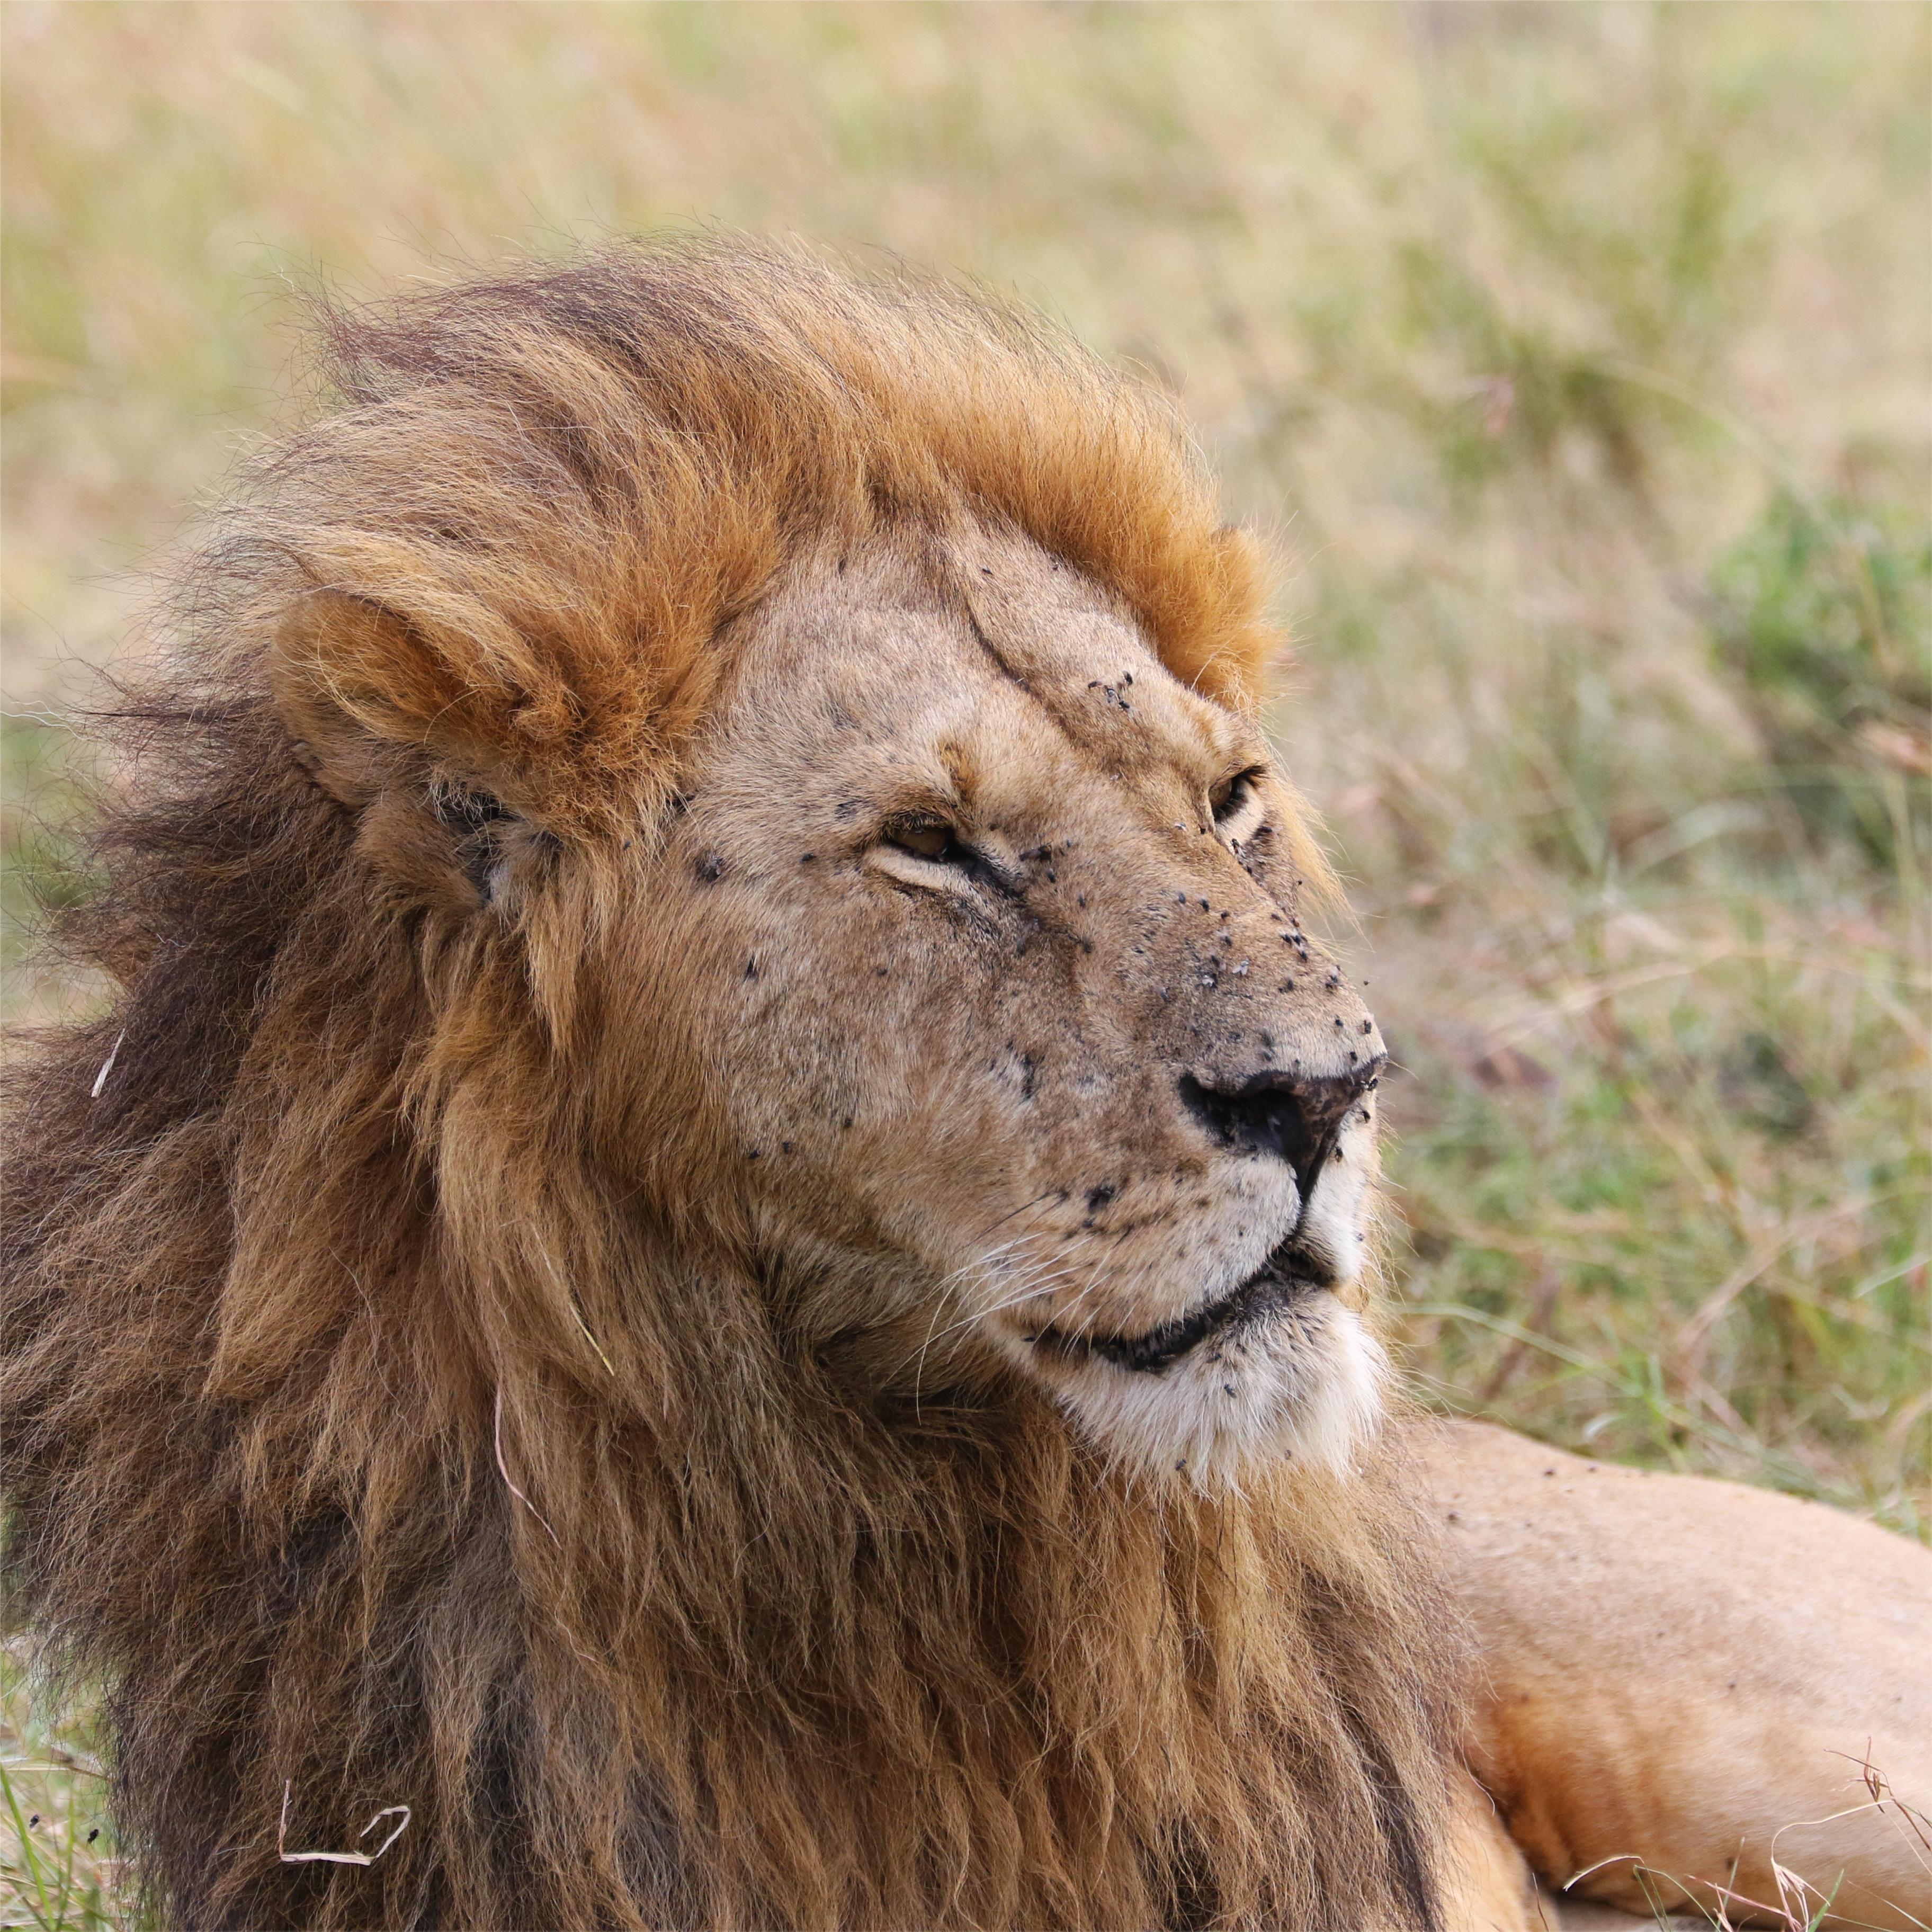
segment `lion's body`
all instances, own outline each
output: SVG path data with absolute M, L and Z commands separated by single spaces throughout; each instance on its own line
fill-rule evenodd
M 1404 1453 L 1376 1446 L 1381 1376 L 1363 1274 L 1379 1036 L 1298 914 L 1324 875 L 1251 716 L 1268 648 L 1258 574 L 1162 411 L 1072 350 L 997 310 L 927 290 L 868 290 L 791 259 L 716 248 L 628 256 L 425 300 L 386 322 L 335 326 L 344 410 L 268 460 L 190 584 L 172 657 L 130 711 L 151 758 L 106 827 L 103 890 L 68 923 L 68 942 L 123 989 L 111 1017 L 46 1040 L 10 1088 L 4 1364 L 10 1580 L 55 1664 L 105 1682 L 128 1841 L 178 1923 L 209 1925 L 1498 1927 L 1529 1924 L 1526 1872 L 1458 1762 L 1460 1649 Z M 373 1864 L 327 1862 L 377 1810 L 409 1816 Z
M 5 1442 L 15 1586 L 60 1657 L 106 1682 L 123 1820 L 144 1868 L 184 1924 L 1153 1924 L 1231 1918 L 1358 1930 L 1433 1916 L 1450 1720 L 1391 1498 L 1340 1408 L 1306 1468 L 1256 1469 L 1242 1495 L 1145 1478 L 1074 1426 L 1056 1392 L 1132 1378 L 1064 1344 L 1030 1383 L 946 1307 L 958 1239 L 1042 1167 L 1069 1180 L 1009 1227 L 1052 1254 L 1113 1242 L 1124 1323 L 1148 1319 L 1156 1240 L 1202 1242 L 1200 1268 L 1244 1272 L 1288 1170 L 1218 1156 L 1144 1060 L 1158 1024 L 1208 1058 L 1208 980 L 1240 946 L 1307 982 L 1274 1024 L 1336 1060 L 1360 1011 L 1219 842 L 1178 832 L 1156 862 L 1144 808 L 1119 802 L 1144 716 L 1218 759 L 1246 725 L 1171 674 L 1241 697 L 1258 669 L 1254 576 L 1160 416 L 1083 363 L 971 307 L 860 291 L 790 262 L 706 255 L 636 259 L 450 300 L 347 346 L 350 412 L 284 454 L 198 580 L 208 620 L 147 700 L 157 759 L 108 832 L 109 884 L 71 937 L 127 988 L 111 1019 L 51 1040 L 12 1094 Z M 849 844 L 848 803 L 941 713 L 948 770 L 1006 823 L 1070 802 L 1064 853 L 968 919 Z M 285 1862 L 283 1851 L 348 1849 L 370 1814 L 406 1804 L 409 1823 L 374 1865 Z M 1315 862 L 1288 808 L 1269 841 L 1286 899 Z M 1356 1318 L 1311 1289 L 1313 1344 Z M 1225 1235 L 1191 1204 L 1226 1178 Z M 1108 859 L 1148 876 L 1108 901 Z M 1026 1136 L 1032 1168 L 988 1165 Z M 1138 668 L 1128 704 L 1091 694 Z
M 1420 1474 L 1444 1528 L 1450 1589 L 1471 1618 L 1476 1642 L 1472 1759 L 1514 1835 L 1546 1881 L 1561 1885 L 1583 1874 L 1580 1892 L 1648 1916 L 1649 1901 L 1726 1912 L 1734 1922 L 1782 1922 L 1778 1865 L 1814 1888 L 1807 1904 L 1788 1898 L 1801 1924 L 1830 1898 L 1846 1923 L 1899 1928 L 1932 1922 L 1932 1562 L 1923 1549 L 1820 1505 L 1736 1485 L 1589 1462 L 1495 1428 L 1432 1425 L 1412 1432 Z

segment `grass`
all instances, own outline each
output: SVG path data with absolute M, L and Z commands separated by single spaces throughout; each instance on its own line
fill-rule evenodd
M 32 887 L 75 890 L 77 744 L 61 726 L 97 667 L 137 648 L 141 574 L 250 440 L 301 404 L 290 281 L 367 290 L 590 236 L 705 218 L 895 250 L 1016 289 L 1178 394 L 1243 514 L 1280 541 L 1299 667 L 1271 722 L 1288 764 L 1325 812 L 1361 919 L 1347 943 L 1402 1066 L 1390 1088 L 1391 1270 L 1412 1367 L 1429 1400 L 1625 1460 L 1728 1474 L 1826 1498 L 1922 1536 L 1932 1517 L 1928 1341 L 1928 651 L 1932 651 L 1928 124 L 1932 16 L 1924 7 L 10 7 L 4 16 L 5 772 L 4 1001 L 16 1017 L 68 1011 L 97 996 L 31 964 L 22 942 Z M 99 1849 L 66 1824 L 92 1786 L 58 1759 L 86 1731 L 41 1729 L 8 1663 L 6 1790 L 41 1826 L 13 1825 L 4 1918 L 90 1926 L 127 1910 Z
M 31 1694 L 31 1676 L 14 1648 L 0 1649 L 0 1928 L 32 1928 L 32 1932 L 90 1932 L 96 1927 L 145 1928 L 147 1920 L 116 1852 L 94 1718 L 85 1714 L 64 1724 L 52 1720 Z

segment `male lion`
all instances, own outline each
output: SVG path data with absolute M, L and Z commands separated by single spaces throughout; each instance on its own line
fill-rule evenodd
M 190 580 L 168 664 L 129 706 L 149 762 L 103 834 L 104 885 L 68 937 L 124 989 L 111 1017 L 50 1036 L 14 1088 L 4 1363 L 11 1578 L 53 1661 L 106 1683 L 123 1831 L 172 1918 L 190 1926 L 1524 1928 L 1537 1910 L 1472 1764 L 1546 1876 L 1628 1887 L 1631 1856 L 1745 1889 L 1769 1826 L 1807 1816 L 1817 1767 L 1791 1760 L 1799 1678 L 1816 1736 L 1915 1776 L 1903 1636 L 1840 1618 L 1840 1644 L 1678 1564 L 1630 1597 L 1647 1528 L 1605 1509 L 1619 1477 L 1538 1490 L 1512 1438 L 1391 1429 L 1364 1265 L 1382 1040 L 1304 917 L 1330 882 L 1253 717 L 1270 638 L 1260 570 L 1159 404 L 1035 324 L 928 286 L 861 285 L 794 256 L 712 244 L 592 259 L 332 324 L 342 409 L 260 464 Z M 1874 1918 L 1912 1881 L 1887 1838 L 1847 1827 L 1814 1847 Z M 1910 1606 L 1916 1552 L 1813 1511 L 1815 1546 Z M 1740 1724 L 1678 1755 L 1677 1694 L 1744 1685 Z M 1514 1527 L 1540 1512 L 1556 1556 L 1610 1548 L 1580 1597 Z M 1761 1499 L 1765 1590 L 1799 1506 Z M 1659 1503 L 1666 1534 L 1700 1520 L 1692 1490 Z

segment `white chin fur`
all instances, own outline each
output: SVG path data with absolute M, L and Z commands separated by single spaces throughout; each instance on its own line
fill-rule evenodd
M 1375 1435 L 1383 1412 L 1387 1357 L 1359 1316 L 1323 1290 L 1231 1336 L 1210 1337 L 1163 1372 L 1134 1372 L 1099 1359 L 1087 1361 L 1060 1388 L 1060 1400 L 1091 1436 L 1124 1462 L 1153 1473 L 1180 1474 L 1203 1490 L 1237 1488 L 1246 1465 L 1288 1458 L 1347 1473 L 1360 1447 Z

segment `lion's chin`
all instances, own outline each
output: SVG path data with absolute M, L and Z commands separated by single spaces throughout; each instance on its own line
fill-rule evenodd
M 1185 1318 L 1204 1331 L 1191 1337 L 1178 1323 L 1154 1346 L 1068 1347 L 1051 1335 L 1042 1336 L 1041 1362 L 1062 1404 L 1090 1437 L 1128 1466 L 1153 1474 L 1180 1476 L 1204 1490 L 1234 1490 L 1256 1465 L 1291 1460 L 1345 1474 L 1380 1424 L 1383 1408 L 1387 1357 L 1360 1318 L 1325 1288 L 1298 1282 L 1280 1290 L 1250 1284 L 1203 1318 Z

